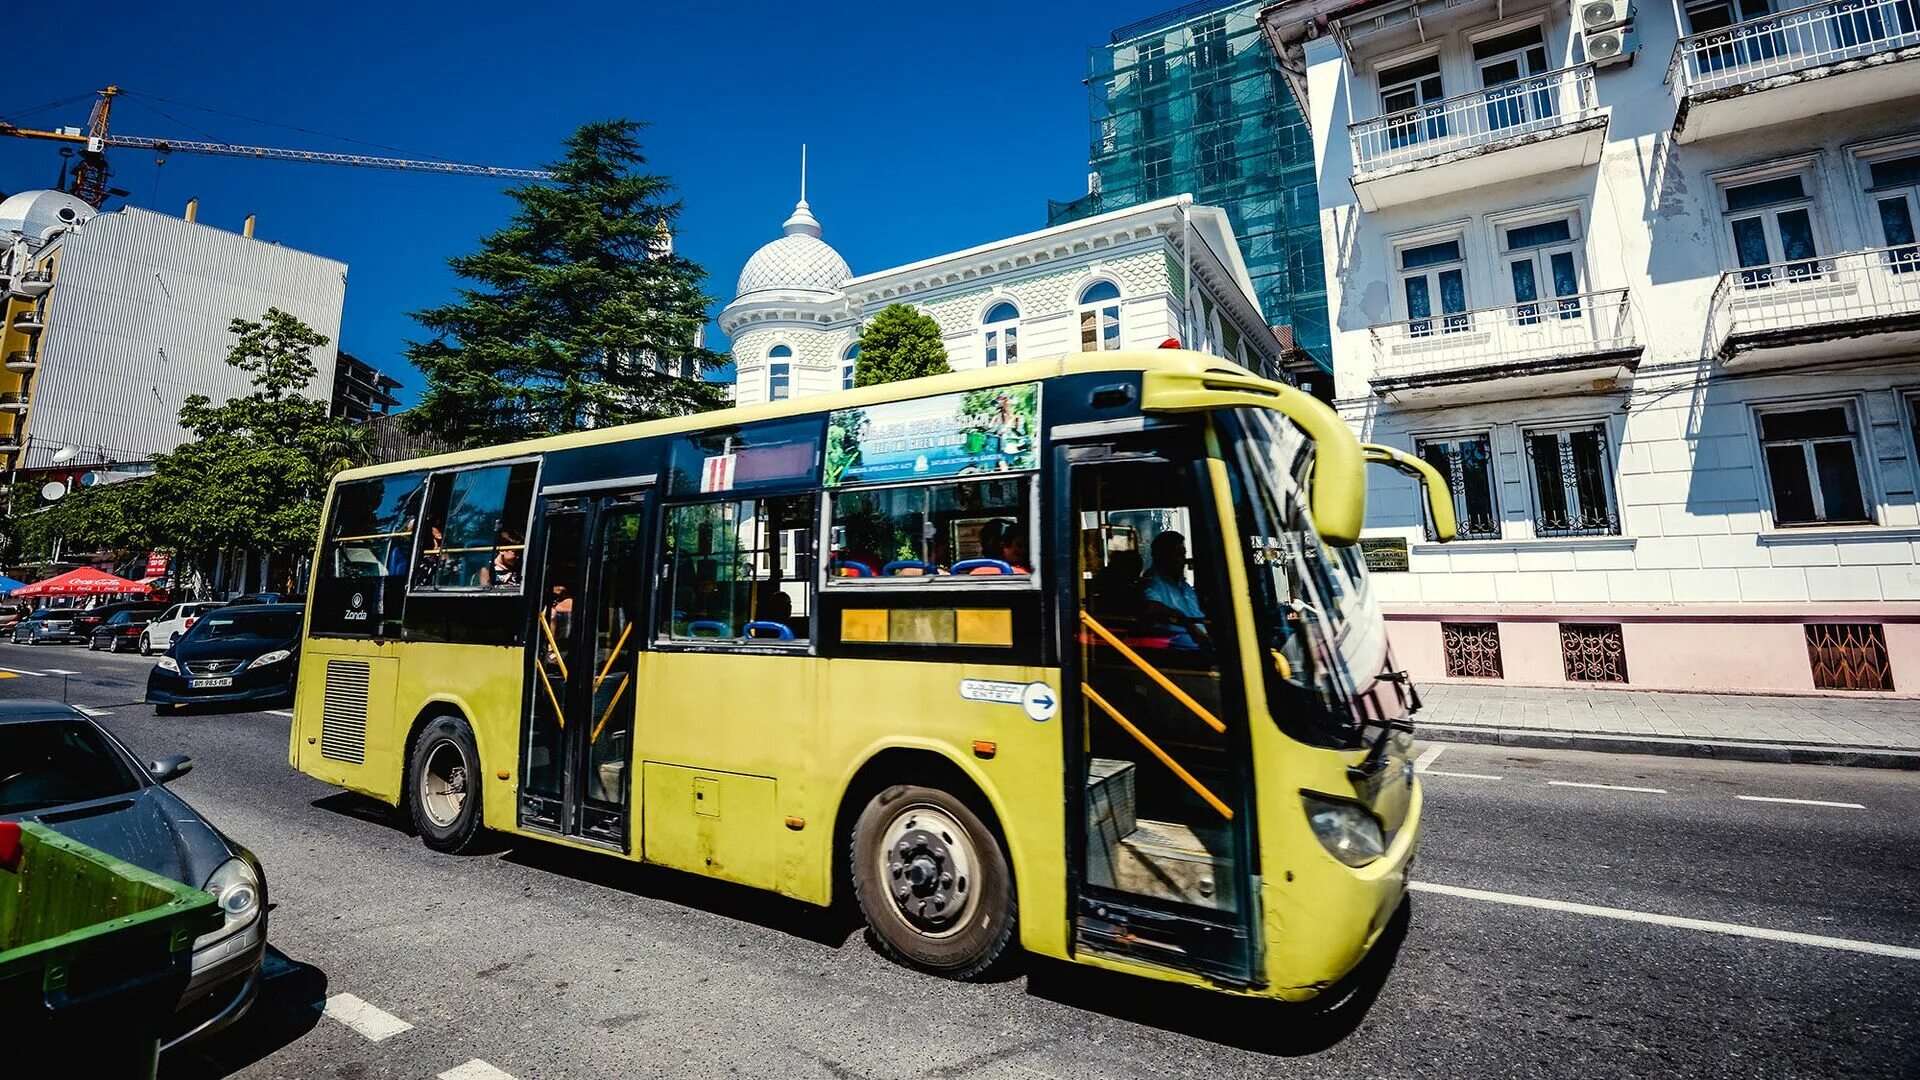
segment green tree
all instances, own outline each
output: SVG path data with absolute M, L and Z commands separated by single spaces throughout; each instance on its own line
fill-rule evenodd
M 909 305 L 896 302 L 881 311 L 864 327 L 860 338 L 856 377 L 856 386 L 870 386 L 951 372 L 937 321 Z
M 705 270 L 672 252 L 670 226 L 682 210 L 667 177 L 645 171 L 638 122 L 611 120 L 584 125 L 567 140 L 565 158 L 549 166 L 554 180 L 508 190 L 518 205 L 507 226 L 482 239 L 478 251 L 450 259 L 450 265 L 466 283 L 455 302 L 414 314 L 432 339 L 410 344 L 406 355 L 427 377 L 421 401 L 404 416 L 411 430 L 474 446 L 715 408 L 723 401 L 719 387 L 697 376 L 725 360 L 698 343 L 712 299 L 702 292 Z M 668 374 L 691 367 L 693 378 Z

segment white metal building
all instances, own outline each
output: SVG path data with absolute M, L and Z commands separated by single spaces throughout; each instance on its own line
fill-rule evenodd
M 802 197 L 779 238 L 762 247 L 745 263 L 734 298 L 719 316 L 736 364 L 735 403 L 749 404 L 852 387 L 863 320 L 894 303 L 909 303 L 939 322 L 951 367 L 962 370 L 1081 350 L 1154 348 L 1171 336 L 1194 348 L 1231 358 L 1253 371 L 1280 378 L 1280 348 L 1254 302 L 1254 290 L 1225 214 L 1181 195 L 857 277 L 841 256 L 821 239 L 822 229 Z
M 1911 0 L 1850 0 L 1802 7 L 1716 0 L 1627 5 L 1621 0 L 1288 0 L 1262 17 L 1314 128 L 1338 405 L 1367 438 L 1411 449 L 1450 475 L 1464 538 L 1444 547 L 1428 542 L 1411 484 L 1381 475 L 1370 492 L 1369 530 L 1388 553 L 1405 542 L 1407 573 L 1378 572 L 1401 658 L 1421 677 L 1696 689 L 1920 691 L 1920 505 L 1916 499 L 1916 401 L 1920 401 L 1920 120 L 1920 11 Z

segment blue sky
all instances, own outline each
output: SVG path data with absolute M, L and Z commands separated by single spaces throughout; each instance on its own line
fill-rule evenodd
M 34 73 L 0 94 L 0 117 L 112 83 L 144 95 L 115 105 L 114 131 L 317 149 L 381 151 L 242 117 L 384 144 L 418 156 L 529 167 L 557 157 L 559 141 L 582 120 L 622 115 L 652 123 L 645 140 L 652 165 L 681 186 L 680 251 L 709 270 L 708 292 L 724 303 L 747 256 L 777 233 L 797 196 L 799 144 L 810 145 L 809 200 L 834 244 L 858 274 L 1044 226 L 1045 199 L 1074 197 L 1085 189 L 1087 136 L 1086 50 L 1117 25 L 1155 13 L 1157 0 L 1134 9 L 1074 0 L 1041 4 L 988 0 L 946 9 L 740 4 L 189 5 L 100 3 L 79 16 L 54 6 L 25 8 L 25 38 L 14 41 Z M 118 150 L 109 159 L 132 204 L 178 214 L 190 195 L 201 198 L 200 221 L 237 231 L 248 212 L 260 215 L 258 236 L 350 264 L 342 346 L 405 380 L 410 398 L 420 382 L 399 352 L 417 329 L 406 313 L 446 300 L 455 283 L 444 262 L 505 221 L 510 204 L 493 180 L 172 154 L 163 167 L 147 152 Z M 60 169 L 55 144 L 0 139 L 0 191 L 50 186 Z M 25 127 L 84 124 L 83 102 L 19 119 Z M 222 110 L 221 116 L 152 98 Z

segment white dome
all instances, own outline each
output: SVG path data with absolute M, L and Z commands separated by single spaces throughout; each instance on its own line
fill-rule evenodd
M 44 189 L 22 192 L 0 201 L 0 233 L 19 232 L 33 240 L 44 240 L 53 229 L 83 222 L 98 213 L 94 207 L 79 198 L 57 190 Z
M 737 281 L 736 298 L 763 291 L 834 293 L 852 276 L 849 266 L 839 253 L 820 239 L 821 229 L 803 197 L 783 227 L 784 235 L 760 248 L 747 261 Z

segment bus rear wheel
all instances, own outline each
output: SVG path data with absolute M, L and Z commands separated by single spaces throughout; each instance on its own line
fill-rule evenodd
M 878 793 L 861 812 L 853 831 L 851 855 L 855 894 L 867 923 L 884 952 L 898 961 L 950 978 L 973 979 L 990 972 L 1001 960 L 1014 934 L 1018 911 L 1010 869 L 999 837 L 966 802 L 939 788 L 897 784 Z
M 482 832 L 482 800 L 480 760 L 472 730 L 463 719 L 453 716 L 438 716 L 429 721 L 416 739 L 410 757 L 408 789 L 411 817 L 423 843 L 436 851 L 459 854 L 477 846 Z

